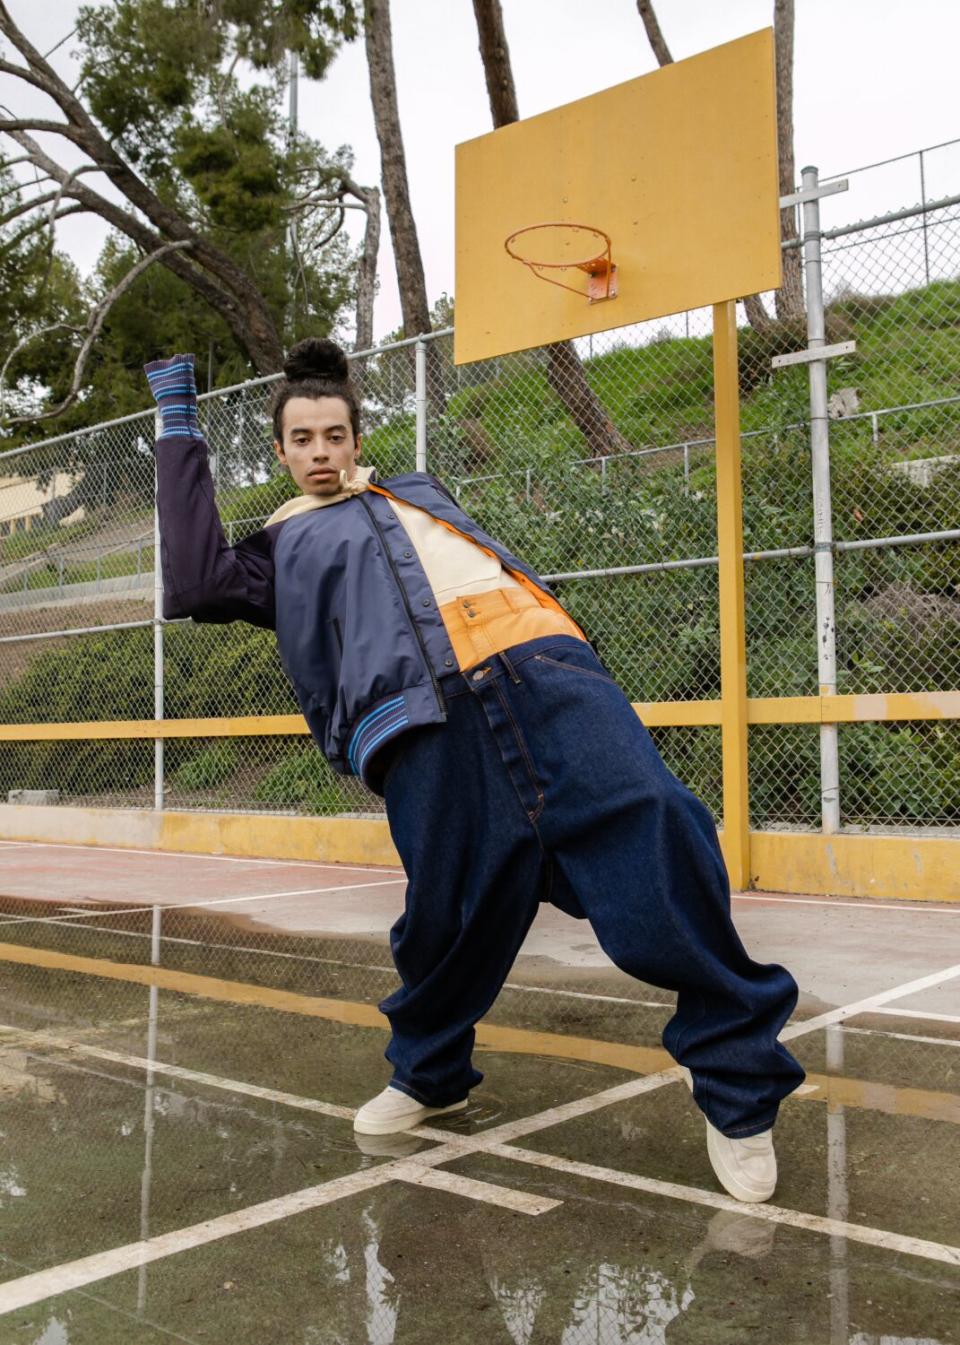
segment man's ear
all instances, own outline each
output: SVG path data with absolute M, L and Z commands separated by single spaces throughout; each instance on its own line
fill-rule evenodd
M 278 460 L 282 465 L 286 465 L 286 458 L 281 443 L 275 440 L 273 445 L 276 456 Z
M 357 435 L 355 439 L 355 460 L 359 460 L 362 452 L 362 435 Z

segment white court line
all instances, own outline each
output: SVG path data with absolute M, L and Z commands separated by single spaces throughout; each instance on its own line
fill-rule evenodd
M 56 850 L 80 850 L 93 853 L 113 853 L 143 855 L 152 857 L 189 859 L 200 862 L 213 862 L 284 867 L 328 868 L 338 871 L 350 871 L 404 874 L 402 870 L 389 866 L 357 866 L 319 861 L 303 861 L 218 855 L 124 847 L 114 847 L 63 842 L 6 841 L 0 840 L 0 848 L 26 847 L 33 848 L 52 848 Z M 932 903 L 906 905 L 894 899 L 884 902 L 808 898 L 785 895 L 770 896 L 738 892 L 732 894 L 732 900 L 770 903 L 816 905 L 853 908 L 865 910 L 907 911 L 931 914 L 960 915 L 960 906 L 938 906 Z
M 883 902 L 870 902 L 858 900 L 840 900 L 782 895 L 778 896 L 736 892 L 731 894 L 734 901 L 752 901 L 766 904 L 771 903 L 794 905 L 809 905 L 866 910 L 879 910 L 899 912 L 914 912 L 943 915 L 960 915 L 960 905 L 949 905 L 930 903 L 908 905 L 894 898 Z
M 48 1032 L 33 1033 L 31 1042 L 24 1041 L 25 1030 L 0 1023 L 0 1037 L 13 1033 L 23 1045 L 41 1046 L 126 1066 L 193 1083 L 340 1119 L 352 1119 L 355 1113 L 353 1109 L 187 1068 L 73 1041 Z
M 902 1008 L 893 1008 L 879 1007 L 871 1011 L 875 1013 L 904 1018 L 914 1018 L 924 1020 L 944 1022 L 954 1024 L 960 1024 L 960 1015 L 955 1015 Z
M 79 1290 L 77 1290 L 78 1297 L 136 1323 L 139 1330 L 149 1327 L 160 1335 L 182 1343 L 182 1345 L 203 1345 L 199 1341 L 183 1335 L 171 1328 L 142 1313 L 124 1308 L 99 1295 Z M 30 1271 L 30 1267 L 0 1251 L 0 1261 L 23 1270 Z
M 518 992 L 537 993 L 584 1000 L 625 1005 L 633 1007 L 656 1008 L 673 1011 L 676 1004 L 660 1001 L 649 1001 L 617 996 L 567 990 L 551 987 L 534 986 L 522 983 L 514 983 L 506 982 L 502 988 Z
M 876 1007 L 956 978 L 960 975 L 960 963 L 943 970 L 904 984 L 789 1026 L 781 1032 L 779 1041 L 792 1040 L 807 1033 L 868 1011 Z
M 171 858 L 188 859 L 200 862 L 210 861 L 276 867 L 304 867 L 312 869 L 328 868 L 337 871 L 350 871 L 384 873 L 403 873 L 394 866 L 362 866 L 320 861 L 303 861 L 219 855 L 128 847 L 116 847 L 63 842 L 11 841 L 0 841 L 0 846 L 22 846 L 32 848 L 51 848 L 57 850 L 78 850 L 93 854 L 102 853 L 111 853 L 143 855 L 153 858 Z
M 344 1119 L 352 1119 L 355 1113 L 353 1109 L 183 1067 L 75 1041 L 47 1031 L 30 1032 L 12 1025 L 0 1024 L 0 1035 L 14 1035 L 20 1044 L 46 1047 L 134 1068 L 299 1109 Z M 472 1136 L 424 1126 L 415 1130 L 417 1135 L 454 1145 L 459 1149 L 471 1150 L 494 1134 L 505 1142 L 652 1090 L 680 1076 L 679 1067 L 631 1080 L 590 1096 L 559 1105 L 539 1113 Z
M 397 974 L 392 964 L 364 964 L 342 959 L 325 958 L 314 955 L 287 952 L 279 949 L 269 949 L 161 934 L 161 942 L 220 951 L 226 951 L 321 965 L 376 972 L 393 976 Z M 544 987 L 506 981 L 501 989 L 523 993 L 532 993 L 617 1004 L 638 1008 L 655 1008 L 673 1012 L 675 1005 L 669 1002 L 640 1000 L 633 998 L 567 990 L 554 987 Z M 56 917 L 15 916 L 0 921 L 0 926 L 21 923 L 42 923 L 147 941 L 152 937 L 150 933 L 74 923 L 67 920 L 65 911 Z M 308 939 L 321 939 L 330 935 L 330 930 L 292 936 Z M 88 910 L 75 910 L 78 919 L 88 915 Z M 340 938 L 351 936 L 347 933 L 337 932 Z M 276 932 L 281 935 L 289 933 L 281 930 Z M 348 890 L 354 890 L 356 885 L 352 885 Z M 319 889 L 327 892 L 335 889 Z
M 439 1190 L 521 1213 L 537 1216 L 559 1207 L 562 1201 L 455 1174 L 422 1167 L 416 1160 L 408 1163 L 399 1163 L 392 1178 L 417 1186 Z
M 768 1204 L 745 1204 L 725 1195 L 688 1186 L 671 1183 L 497 1143 L 486 1151 L 491 1155 L 593 1180 L 734 1213 L 861 1243 L 894 1252 L 960 1266 L 960 1246 L 947 1245 Z
M 844 1032 L 860 1035 L 878 1036 L 885 1038 L 924 1044 L 960 1048 L 960 1040 L 886 1031 L 878 1029 L 858 1028 L 845 1025 Z
M 454 1132 L 424 1125 L 416 1128 L 412 1133 L 455 1146 L 459 1151 L 458 1156 L 484 1150 L 492 1143 L 505 1143 L 554 1126 L 654 1090 L 682 1079 L 680 1067 L 676 1066 L 650 1075 L 636 1078 L 593 1094 L 560 1104 L 541 1112 L 505 1123 L 491 1129 L 470 1135 L 459 1135 Z M 418 1162 L 435 1156 L 431 1154 L 419 1157 Z
M 161 1235 L 102 1252 L 0 1284 L 0 1315 L 19 1310 L 49 1298 L 143 1266 L 177 1253 L 308 1211 L 375 1188 L 393 1179 L 393 1164 L 388 1164 L 355 1173 Z
M 122 909 L 101 910 L 91 909 L 78 913 L 77 918 L 94 918 L 101 915 L 110 917 L 151 911 L 156 906 L 163 912 L 178 910 L 203 910 L 211 907 L 277 899 L 284 897 L 304 895 L 329 894 L 395 885 L 400 882 L 406 882 L 406 877 L 402 876 L 369 883 L 353 883 L 336 886 L 226 897 L 202 901 L 171 903 L 145 901 L 138 906 Z M 35 924 L 54 923 L 68 923 L 70 918 L 63 914 L 53 916 L 34 917 L 16 916 L 0 921 L 0 926 L 27 923 Z M 9 898 L 14 900 L 27 898 Z

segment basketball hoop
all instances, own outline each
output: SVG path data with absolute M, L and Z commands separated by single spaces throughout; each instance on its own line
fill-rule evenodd
M 618 292 L 617 267 L 613 261 L 611 239 L 605 232 L 592 226 L 559 222 L 550 222 L 524 227 L 513 232 L 505 240 L 504 246 L 509 256 L 525 265 L 536 277 L 588 299 L 591 304 L 615 298 Z M 588 275 L 586 290 L 580 289 L 543 272 L 555 270 L 563 271 L 572 268 L 579 269 Z M 541 235 L 534 241 L 539 258 L 521 255 L 515 246 L 516 240 L 531 234 Z

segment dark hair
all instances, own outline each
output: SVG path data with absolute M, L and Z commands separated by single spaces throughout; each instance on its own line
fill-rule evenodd
M 358 398 L 349 377 L 349 369 L 346 354 L 340 346 L 328 339 L 308 338 L 296 344 L 287 354 L 283 367 L 285 378 L 277 387 L 272 406 L 273 429 L 276 441 L 282 443 L 283 413 L 286 403 L 293 397 L 317 398 L 338 397 L 346 403 L 355 440 L 360 436 L 360 415 Z

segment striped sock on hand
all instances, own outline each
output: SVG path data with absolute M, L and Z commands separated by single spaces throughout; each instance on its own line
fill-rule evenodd
M 202 439 L 198 421 L 194 368 L 195 356 L 191 354 L 179 354 L 167 359 L 154 361 L 144 366 L 149 383 L 160 412 L 163 434 Z

